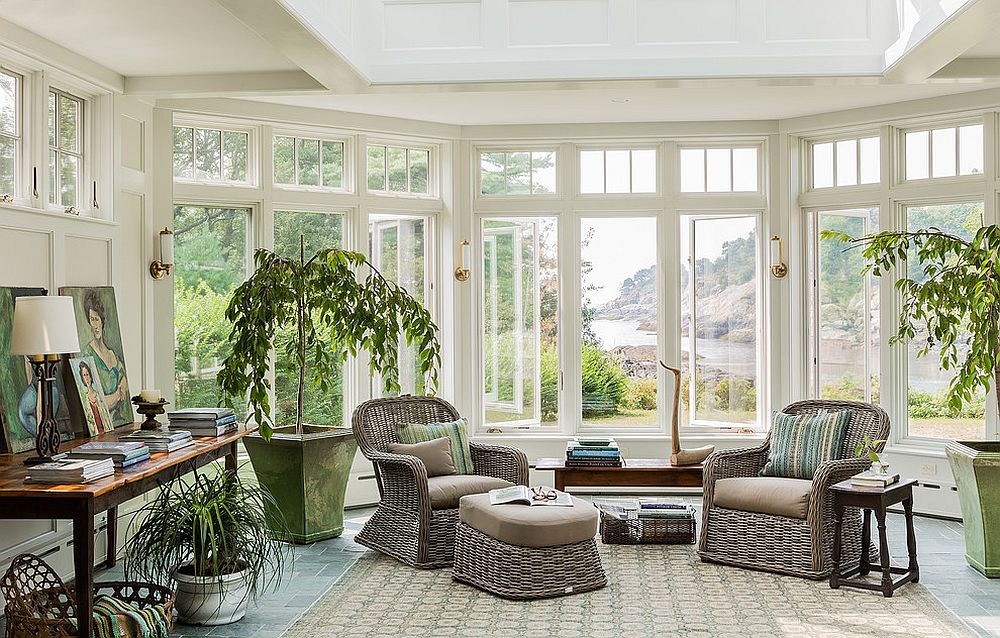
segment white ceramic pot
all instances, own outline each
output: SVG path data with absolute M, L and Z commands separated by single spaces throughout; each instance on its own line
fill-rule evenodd
M 222 625 L 236 622 L 244 617 L 248 600 L 247 589 L 242 572 L 226 575 L 221 578 L 198 577 L 183 573 L 182 569 L 176 569 L 173 575 L 176 585 L 176 595 L 175 608 L 182 623 L 193 625 Z

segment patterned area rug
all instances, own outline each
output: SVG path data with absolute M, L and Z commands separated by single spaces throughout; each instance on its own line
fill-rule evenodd
M 609 570 L 610 586 L 597 591 L 553 599 L 517 602 L 501 599 L 451 579 L 450 570 L 416 570 L 380 555 L 368 554 L 283 636 L 287 638 L 356 638 L 382 636 L 480 636 L 528 638 L 605 638 L 657 636 L 683 636 L 687 638 L 861 637 L 964 637 L 976 635 L 920 584 L 905 585 L 889 600 L 877 593 L 851 589 L 830 590 L 826 582 L 816 582 L 699 562 L 693 546 L 654 546 L 600 545 L 605 568 Z

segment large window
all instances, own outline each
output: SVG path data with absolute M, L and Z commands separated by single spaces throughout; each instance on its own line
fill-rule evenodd
M 585 426 L 651 426 L 657 424 L 658 334 L 657 223 L 654 217 L 601 217 L 581 220 L 582 356 L 582 415 Z
M 175 178 L 197 181 L 245 184 L 250 182 L 249 161 L 249 134 L 244 131 L 220 130 L 222 129 L 174 126 L 173 169 Z
M 852 138 L 826 142 L 818 142 L 811 145 L 812 185 L 813 189 L 873 184 L 880 183 L 880 165 L 881 153 L 879 136 L 860 138 Z
M 761 312 L 761 285 L 759 272 L 758 215 L 708 216 L 686 215 L 681 218 L 681 279 L 682 391 L 685 419 L 688 424 L 752 424 L 758 421 L 760 406 L 760 368 L 763 327 Z
M 736 148 L 681 148 L 680 153 L 680 192 L 693 193 L 756 192 L 760 190 L 758 175 L 758 147 Z
M 984 155 L 983 124 L 962 126 L 908 131 L 904 135 L 905 179 L 912 180 L 983 174 Z
M 274 245 L 276 254 L 291 259 L 299 259 L 303 256 L 308 261 L 318 250 L 343 246 L 344 215 L 332 213 L 277 210 L 274 215 Z M 275 405 L 275 418 L 278 425 L 286 425 L 295 423 L 297 406 L 298 368 L 294 355 L 287 346 L 295 340 L 295 325 L 283 327 L 276 336 Z M 344 409 L 343 370 L 338 370 L 328 382 L 329 386 L 326 392 L 307 386 L 304 399 L 303 422 L 315 425 L 344 425 Z M 307 352 L 307 367 L 313 355 Z
M 426 195 L 431 193 L 429 180 L 430 154 L 428 149 L 413 148 L 379 145 L 369 145 L 367 149 L 367 182 L 369 191 L 402 194 Z
M 557 421 L 559 397 L 557 240 L 556 221 L 552 218 L 487 218 L 482 221 L 481 235 L 482 257 L 482 292 L 483 358 L 482 387 L 485 409 L 485 424 L 514 426 L 553 425 Z
M 283 136 L 275 136 L 273 142 L 274 168 L 274 182 L 279 185 L 286 186 L 316 187 L 327 189 L 344 189 L 344 145 L 343 141 Z
M 909 435 L 948 439 L 969 439 L 982 438 L 985 433 L 985 395 L 980 389 L 972 401 L 956 411 L 948 406 L 944 396 L 954 375 L 949 371 L 941 370 L 939 349 L 933 347 L 924 357 L 917 357 L 917 352 L 926 346 L 926 331 L 918 331 L 916 337 L 908 343 L 907 359 Z M 984 206 L 982 202 L 908 206 L 905 210 L 905 223 L 909 231 L 934 228 L 969 240 L 983 223 Z M 917 255 L 910 255 L 907 264 L 907 275 L 919 281 L 924 278 Z
M 630 150 L 581 150 L 579 156 L 580 194 L 622 194 L 655 193 L 657 189 L 657 153 L 655 149 L 634 149 Z
M 82 200 L 84 167 L 84 100 L 61 91 L 51 90 L 48 97 L 48 171 L 49 203 L 53 205 L 80 208 Z
M 880 403 L 879 353 L 880 344 L 879 299 L 877 283 L 872 275 L 864 273 L 866 263 L 860 249 L 819 237 L 824 230 L 842 232 L 854 237 L 862 237 L 878 229 L 878 208 L 816 211 L 810 218 L 811 247 L 808 276 L 814 290 L 810 300 L 810 357 L 812 361 L 810 383 L 812 396 L 827 399 L 853 400 Z
M 412 296 L 423 304 L 425 308 L 429 308 L 431 298 L 430 267 L 428 250 L 429 222 L 427 218 L 401 215 L 373 214 L 369 216 L 369 253 L 371 262 L 386 278 L 402 287 Z M 419 375 L 419 363 L 415 346 L 405 344 L 405 337 L 401 336 L 398 351 L 399 382 L 402 394 L 423 394 L 423 380 Z M 372 395 L 377 396 L 384 394 L 382 379 L 375 377 L 372 381 Z
M 556 193 L 556 166 L 555 153 L 551 151 L 525 151 L 511 152 L 493 151 L 480 153 L 480 193 L 485 196 L 506 196 L 552 194 Z
M 16 196 L 19 158 L 21 153 L 21 126 L 20 117 L 21 109 L 20 104 L 21 92 L 20 77 L 10 73 L 0 70 L 0 197 L 8 195 L 12 198 Z
M 190 206 L 178 205 L 174 210 L 175 266 L 173 275 L 174 291 L 175 371 L 175 407 L 180 408 L 190 407 L 221 406 L 223 400 L 215 379 L 228 352 L 228 340 L 232 325 L 225 317 L 225 311 L 233 291 L 246 277 L 248 265 L 250 210 L 245 208 Z

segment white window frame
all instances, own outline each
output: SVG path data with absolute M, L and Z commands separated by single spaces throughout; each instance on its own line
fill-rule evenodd
M 365 161 L 363 168 L 359 166 L 359 173 L 364 176 L 363 183 L 368 194 L 379 197 L 387 197 L 421 199 L 438 199 L 440 185 L 440 155 L 438 146 L 404 141 L 389 140 L 382 138 L 371 138 L 366 141 L 363 154 Z M 407 191 L 388 191 L 388 148 L 405 149 L 407 157 L 407 169 L 406 173 L 407 185 Z M 428 193 L 412 192 L 411 187 L 410 163 L 409 154 L 411 150 L 416 151 L 426 151 L 428 155 L 428 173 L 427 177 Z M 368 186 L 368 167 L 367 158 L 368 148 L 373 146 L 386 148 L 383 158 L 384 189 L 373 189 Z
M 173 175 L 173 147 L 171 141 L 171 173 L 173 182 L 179 184 L 201 185 L 213 187 L 231 187 L 254 188 L 260 184 L 260 154 L 258 150 L 258 131 L 255 125 L 226 119 L 195 116 L 175 112 L 172 129 L 172 133 L 178 128 L 191 128 L 193 137 L 192 171 L 197 165 L 197 145 L 194 139 L 197 129 L 216 131 L 220 131 L 220 152 L 223 152 L 225 132 L 247 134 L 247 177 L 245 181 L 220 179 L 222 180 L 190 178 Z
M 993 147 L 987 138 L 989 129 L 984 122 L 984 117 L 978 117 L 927 121 L 898 128 L 895 141 L 898 159 L 895 178 L 899 185 L 938 184 L 973 182 L 985 179 L 989 162 L 987 157 L 988 149 Z M 960 156 L 961 158 L 959 127 L 979 125 L 983 127 L 983 173 L 960 175 Z M 934 152 L 933 131 L 941 129 L 955 129 L 955 176 L 933 177 L 933 158 Z M 928 174 L 927 178 L 917 178 L 907 179 L 906 174 L 906 139 L 908 133 L 928 132 L 927 166 Z
M 626 198 L 642 198 L 649 199 L 662 197 L 664 189 L 663 170 L 663 153 L 660 145 L 653 143 L 634 143 L 630 144 L 575 145 L 574 169 L 574 183 L 572 191 L 576 197 L 586 199 L 613 198 L 619 197 Z M 655 155 L 655 189 L 651 192 L 641 192 L 637 193 L 631 191 L 633 179 L 632 158 L 632 151 L 653 151 Z M 629 151 L 629 192 L 615 193 L 607 193 L 607 152 Z M 603 191 L 595 193 L 583 193 L 581 181 L 581 156 L 583 152 L 593 152 L 598 151 L 603 152 Z
M 812 192 L 826 193 L 834 191 L 839 192 L 849 192 L 855 190 L 866 190 L 881 187 L 882 166 L 887 160 L 886 150 L 882 146 L 881 136 L 877 130 L 862 130 L 848 134 L 830 135 L 810 138 L 803 140 L 803 189 Z M 837 185 L 837 142 L 856 141 L 856 155 L 857 183 L 852 185 Z M 861 140 L 871 138 L 879 139 L 879 180 L 875 182 L 861 183 Z M 832 186 L 816 187 L 814 183 L 814 146 L 832 142 L 832 176 L 833 182 Z
M 763 194 L 763 186 L 765 182 L 767 173 L 765 169 L 765 149 L 763 144 L 759 142 L 685 142 L 677 144 L 674 160 L 677 191 L 682 197 L 745 197 Z M 756 157 L 757 169 L 756 173 L 757 181 L 756 189 L 752 191 L 736 191 L 732 188 L 734 173 L 732 150 L 737 149 L 751 149 L 756 149 Z M 708 177 L 707 160 L 709 149 L 714 150 L 729 149 L 730 189 L 727 191 L 709 191 L 707 183 Z M 681 155 L 683 150 L 703 150 L 703 181 L 704 191 L 681 191 L 681 180 L 682 168 Z
M 355 173 L 355 153 L 354 148 L 355 138 L 349 135 L 343 135 L 297 129 L 274 128 L 270 137 L 272 153 L 271 160 L 271 175 L 273 187 L 278 190 L 330 193 L 354 193 Z M 321 145 L 320 152 L 320 186 L 298 184 L 299 175 L 298 158 L 298 140 L 319 141 Z M 332 187 L 322 186 L 322 142 L 333 142 L 342 144 L 343 154 L 343 173 L 340 187 Z M 296 184 L 279 183 L 274 176 L 273 144 L 277 137 L 293 138 L 293 166 Z
M 501 147 L 477 146 L 473 150 L 477 161 L 473 175 L 473 195 L 475 199 L 487 199 L 510 200 L 523 198 L 528 199 L 557 199 L 563 196 L 564 185 L 560 183 L 560 163 L 562 159 L 558 148 L 554 144 L 545 146 L 505 146 Z M 550 193 L 534 193 L 534 192 L 515 194 L 504 193 L 486 194 L 482 193 L 482 176 L 481 159 L 483 154 L 500 153 L 505 154 L 505 163 L 507 154 L 522 153 L 552 153 L 554 158 L 554 165 L 556 180 L 555 191 Z M 533 170 L 529 178 L 533 190 L 534 175 Z M 506 166 L 505 168 L 505 192 L 506 190 Z
M 87 160 L 87 151 L 89 143 L 89 112 L 90 106 L 87 98 L 50 84 L 47 90 L 45 108 L 48 114 L 49 100 L 55 95 L 56 102 L 54 119 L 55 131 L 47 131 L 45 144 L 46 154 L 44 166 L 48 191 L 47 208 L 69 212 L 71 208 L 77 211 L 85 209 L 84 199 L 90 175 L 89 164 Z M 67 99 L 79 104 L 79 114 L 78 151 L 63 149 L 59 144 L 59 101 Z M 66 205 L 61 200 L 61 180 L 59 167 L 63 156 L 77 157 L 79 165 L 76 200 L 74 204 Z M 49 157 L 55 152 L 55 182 L 49 182 Z M 49 135 L 54 136 L 56 143 L 55 147 L 49 143 Z
M 27 181 L 26 158 L 31 153 L 25 153 L 25 121 L 28 114 L 26 95 L 29 88 L 28 76 L 4 64 L 0 64 L 0 72 L 13 78 L 15 82 L 15 126 L 13 134 L 0 133 L 0 136 L 13 141 L 14 153 L 12 168 L 13 172 L 13 190 L 9 193 L 0 192 L 0 196 L 9 195 L 13 201 L 6 203 L 24 202 L 28 200 L 26 185 Z

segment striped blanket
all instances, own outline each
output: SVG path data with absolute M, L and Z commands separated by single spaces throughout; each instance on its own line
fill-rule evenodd
M 122 600 L 105 595 L 95 597 L 93 614 L 94 634 L 97 638 L 167 638 L 170 624 L 166 611 L 162 605 L 156 605 L 140 609 Z M 75 624 L 75 617 L 71 621 Z

